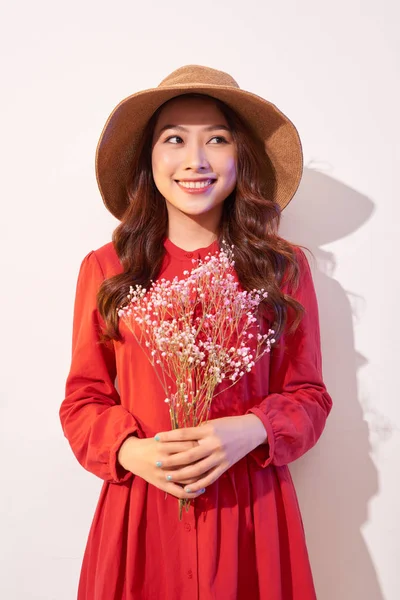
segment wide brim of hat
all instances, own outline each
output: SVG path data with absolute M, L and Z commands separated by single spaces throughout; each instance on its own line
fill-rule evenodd
M 118 219 L 122 219 L 128 203 L 126 188 L 133 157 L 146 125 L 153 114 L 163 103 L 174 97 L 192 92 L 207 94 L 224 102 L 237 113 L 248 126 L 264 143 L 265 149 L 274 170 L 276 182 L 274 199 L 283 210 L 293 197 L 299 186 L 303 171 L 303 155 L 300 137 L 295 126 L 274 104 L 257 95 L 242 89 L 229 86 L 201 85 L 175 86 L 149 89 L 138 92 L 122 100 L 114 109 L 107 120 L 100 137 L 96 151 L 96 178 L 105 206 Z

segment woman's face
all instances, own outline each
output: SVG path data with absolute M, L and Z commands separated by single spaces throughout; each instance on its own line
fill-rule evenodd
M 152 166 L 154 181 L 159 191 L 166 200 L 169 217 L 180 212 L 193 217 L 215 216 L 218 223 L 224 201 L 236 186 L 236 146 L 226 120 L 214 101 L 209 99 L 179 97 L 170 101 L 161 111 L 156 124 L 152 144 Z

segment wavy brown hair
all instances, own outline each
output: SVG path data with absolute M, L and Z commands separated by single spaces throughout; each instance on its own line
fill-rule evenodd
M 237 113 L 220 100 L 211 97 L 226 118 L 237 148 L 237 183 L 232 193 L 225 199 L 218 234 L 219 245 L 224 239 L 229 246 L 234 245 L 235 269 L 242 287 L 246 290 L 265 288 L 269 296 L 262 301 L 261 311 L 276 332 L 274 337 L 278 341 L 288 321 L 289 310 L 293 312 L 288 333 L 295 331 L 301 319 L 304 308 L 298 301 L 281 291 L 282 284 L 287 283 L 294 289 L 298 287 L 300 270 L 295 249 L 300 247 L 282 238 L 277 233 L 281 217 L 281 207 L 272 200 L 276 183 L 272 165 L 265 151 L 263 142 L 242 120 Z M 165 252 L 164 243 L 168 229 L 168 215 L 165 200 L 158 190 L 153 179 L 151 162 L 152 140 L 158 116 L 166 102 L 153 115 L 149 121 L 131 165 L 131 175 L 127 187 L 127 208 L 120 223 L 112 233 L 112 240 L 123 269 L 122 273 L 105 280 L 98 291 L 97 306 L 104 323 L 101 342 L 113 340 L 124 341 L 118 326 L 117 308 L 126 304 L 130 286 L 141 285 L 149 289 L 151 280 L 155 281 L 160 273 Z M 210 98 L 206 95 L 189 93 L 184 96 Z

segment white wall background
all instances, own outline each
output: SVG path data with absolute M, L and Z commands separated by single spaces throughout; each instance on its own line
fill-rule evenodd
M 397 176 L 400 170 L 399 9 L 395 0 L 360 0 L 263 2 L 259 0 L 183 2 L 72 1 L 62 2 L 1 2 L 1 213 L 1 365 L 0 442 L 1 470 L 0 597 L 6 600 L 70 600 L 75 598 L 82 555 L 101 482 L 79 466 L 62 434 L 58 414 L 69 364 L 74 293 L 79 264 L 85 254 L 109 241 L 117 222 L 104 208 L 94 177 L 95 146 L 106 119 L 118 101 L 138 90 L 156 86 L 169 72 L 185 64 L 202 64 L 227 71 L 245 88 L 273 101 L 297 125 L 304 145 L 305 173 L 297 195 L 284 214 L 282 234 L 311 248 L 317 260 L 312 264 L 320 307 L 325 380 L 336 404 L 319 445 L 291 467 L 302 508 L 319 600 L 397 600 L 400 596 L 399 450 L 400 405 L 397 384 L 399 353 L 398 297 L 400 292 L 398 258 L 400 208 Z

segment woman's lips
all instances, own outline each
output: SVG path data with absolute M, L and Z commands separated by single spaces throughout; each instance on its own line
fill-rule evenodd
M 212 187 L 216 180 L 210 180 L 209 184 L 206 185 L 201 187 L 187 187 L 183 185 L 182 186 L 180 181 L 176 181 L 176 182 L 180 188 L 181 189 L 186 192 L 190 194 L 196 194 L 203 193 L 207 191 Z

